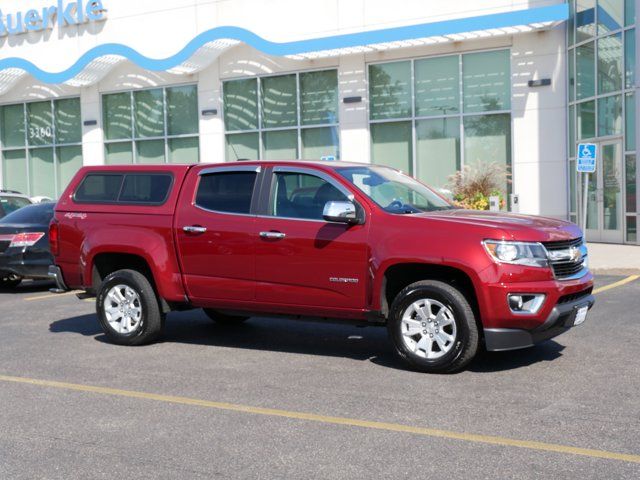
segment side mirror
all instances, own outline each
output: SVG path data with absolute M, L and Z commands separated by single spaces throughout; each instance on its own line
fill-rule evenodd
M 323 215 L 324 221 L 350 224 L 358 222 L 357 214 L 355 205 L 351 202 L 347 201 L 329 201 L 324 205 Z

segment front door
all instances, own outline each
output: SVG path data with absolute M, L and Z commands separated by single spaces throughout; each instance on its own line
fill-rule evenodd
M 323 209 L 327 201 L 346 201 L 351 193 L 329 176 L 312 169 L 288 167 L 275 167 L 272 174 L 269 205 L 256 221 L 256 301 L 265 304 L 272 304 L 275 312 L 301 311 L 301 307 L 311 315 L 317 314 L 319 307 L 323 311 L 343 312 L 361 310 L 365 307 L 368 269 L 367 236 L 368 224 L 354 225 L 326 222 L 323 218 Z
M 596 172 L 589 175 L 587 214 L 587 226 L 586 237 L 589 242 L 623 243 L 623 169 L 622 140 L 612 140 L 610 141 L 603 141 L 598 144 L 598 154 Z

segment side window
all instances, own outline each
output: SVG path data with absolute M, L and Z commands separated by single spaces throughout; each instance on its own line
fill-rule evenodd
M 246 172 L 224 172 L 207 174 L 201 176 L 198 187 L 196 197 L 196 205 L 209 210 L 228 213 L 249 214 L 254 187 L 257 176 L 257 172 Z
M 347 197 L 333 185 L 319 177 L 310 174 L 278 172 L 274 174 L 274 180 L 270 205 L 270 215 L 278 217 L 306 219 L 323 220 L 323 212 L 325 204 L 330 201 L 348 201 Z
M 119 194 L 123 179 L 123 175 L 119 174 L 89 174 L 84 179 L 78 188 L 75 194 L 75 200 L 82 202 L 116 202 Z
M 151 175 L 127 175 L 119 198 L 119 202 L 128 203 L 160 204 L 166 201 L 172 181 L 172 176 L 159 174 Z

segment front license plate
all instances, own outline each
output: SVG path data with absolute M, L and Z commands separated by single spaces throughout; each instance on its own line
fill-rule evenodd
M 586 319 L 587 313 L 589 309 L 588 305 L 583 307 L 580 307 L 577 311 L 574 322 L 574 326 L 581 325 Z

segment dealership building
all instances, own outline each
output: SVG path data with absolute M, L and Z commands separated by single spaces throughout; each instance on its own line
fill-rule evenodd
M 576 174 L 577 144 L 584 141 L 598 145 L 596 172 L 588 176 L 587 237 L 593 241 L 637 244 L 638 211 L 636 138 L 640 138 L 637 49 L 636 16 L 640 0 L 513 1 L 335 0 L 101 0 L 3 0 L 0 10 L 0 186 L 35 196 L 57 198 L 81 165 L 216 162 L 231 162 L 243 159 L 321 158 L 390 165 L 446 191 L 452 174 L 466 167 L 481 169 L 495 161 L 512 172 L 505 186 L 511 210 L 581 221 L 582 178 Z

